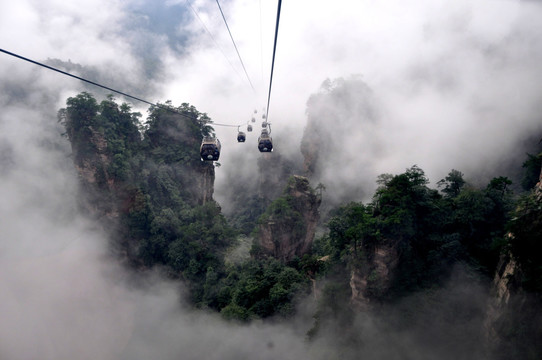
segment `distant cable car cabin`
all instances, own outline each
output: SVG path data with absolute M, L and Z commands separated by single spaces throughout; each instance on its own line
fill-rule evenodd
M 251 119 L 251 120 L 254 124 L 256 121 L 255 117 L 253 116 Z
M 266 121 L 263 121 L 262 124 L 262 128 L 267 128 L 268 124 Z
M 216 138 L 211 136 L 205 136 L 200 147 L 200 151 L 201 159 L 205 161 L 216 161 L 219 159 L 221 147 L 220 141 Z
M 250 125 L 247 125 L 247 130 L 248 132 L 252 132 L 253 128 L 252 129 L 252 125 L 248 124 Z
M 238 132 L 237 139 L 238 142 L 245 142 L 246 140 L 246 134 L 243 132 Z
M 260 152 L 271 152 L 273 148 L 272 139 L 269 135 L 267 129 L 263 129 L 259 138 L 258 139 L 258 148 Z

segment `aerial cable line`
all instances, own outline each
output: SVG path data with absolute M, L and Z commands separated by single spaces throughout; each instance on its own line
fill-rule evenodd
M 276 49 L 278 34 L 279 24 L 280 18 L 281 4 L 282 0 L 278 0 L 277 16 L 274 43 L 272 59 L 272 63 L 271 70 L 269 87 L 268 98 L 266 112 L 266 121 L 268 121 L 268 116 L 270 100 L 272 85 L 274 66 Z
M 260 25 L 260 50 L 261 70 L 261 80 L 263 84 L 263 44 L 262 25 L 262 15 L 261 4 L 261 0 L 259 0 L 259 5 Z
M 241 126 L 246 125 L 244 123 L 239 125 L 221 124 L 219 124 L 213 123 L 213 125 L 221 126 L 226 127 L 237 127 L 237 128 Z
M 244 71 L 252 89 L 255 93 L 255 89 L 251 81 L 246 69 L 239 52 L 229 27 L 227 23 L 226 19 L 219 2 L 220 1 L 216 0 L 216 2 L 218 6 L 223 19 L 226 26 L 231 39 L 236 51 Z
M 108 90 L 136 100 L 177 114 L 189 119 L 198 120 L 196 117 L 192 117 L 178 111 L 168 106 L 163 105 L 158 103 L 153 103 L 149 101 L 131 95 L 126 93 L 100 84 L 69 73 L 53 67 L 47 65 L 13 53 L 0 48 L 0 52 L 4 53 L 40 66 L 44 67 L 50 70 L 58 72 L 62 74 L 88 83 Z M 209 125 L 224 126 L 233 126 L 235 125 L 217 124 L 210 122 Z
M 213 41 L 216 47 L 218 48 L 237 75 L 241 78 L 241 76 L 237 70 L 235 68 L 220 46 L 219 45 L 214 37 L 201 18 L 198 13 L 192 5 L 190 0 L 186 1 L 191 9 L 202 25 Z
M 159 105 L 137 97 L 128 94 L 97 83 L 77 76 L 61 70 L 47 65 L 27 58 L 2 49 L 0 49 L 0 52 L 2 52 L 15 57 L 32 63 L 60 73 L 91 84 L 111 91 L 139 101 L 151 105 L 155 106 L 159 106 Z

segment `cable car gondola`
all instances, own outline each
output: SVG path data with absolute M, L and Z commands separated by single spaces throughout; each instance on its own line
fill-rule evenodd
M 216 138 L 211 136 L 205 136 L 200 147 L 200 151 L 201 159 L 205 161 L 216 161 L 219 159 L 221 147 L 220 141 Z
M 267 129 L 263 129 L 259 138 L 258 139 L 258 148 L 260 152 L 271 152 L 273 148 L 272 139 L 269 135 Z
M 252 132 L 253 128 L 252 129 L 252 125 L 248 124 L 250 125 L 247 125 L 247 130 L 248 132 Z
M 245 142 L 246 140 L 246 134 L 243 132 L 238 132 L 237 139 L 238 142 Z

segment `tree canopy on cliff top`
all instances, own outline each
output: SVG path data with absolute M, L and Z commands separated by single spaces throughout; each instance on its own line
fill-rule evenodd
M 121 210 L 118 240 L 135 264 L 146 267 L 163 266 L 172 276 L 188 280 L 194 305 L 215 309 L 228 318 L 245 319 L 270 316 L 278 313 L 287 316 L 292 313 L 295 294 L 307 289 L 309 278 L 325 276 L 339 293 L 348 294 L 346 269 L 366 263 L 373 247 L 394 241 L 400 256 L 392 286 L 384 292 L 371 277 L 368 286 L 371 296 L 382 301 L 389 301 L 421 289 L 440 286 L 454 264 L 463 262 L 486 276 L 491 276 L 497 263 L 499 252 L 508 242 L 504 235 L 512 204 L 509 179 L 501 177 L 492 179 L 485 188 L 476 188 L 466 182 L 461 172 L 454 170 L 438 183 L 442 190 L 430 189 L 424 171 L 415 165 L 399 175 L 382 174 L 378 181 L 379 186 L 370 203 L 348 203 L 338 208 L 328 225 L 329 233 L 316 241 L 314 253 L 285 265 L 272 259 L 251 260 L 238 264 L 225 264 L 224 253 L 237 235 L 221 213 L 220 208 L 213 200 L 202 203 L 198 195 L 198 182 L 204 172 L 214 170 L 210 164 L 199 160 L 198 148 L 202 136 L 211 131 L 209 118 L 188 104 L 173 109 L 188 116 L 182 116 L 157 107 L 150 108 L 146 123 L 140 123 L 141 114 L 132 112 L 127 104 L 118 105 L 111 96 L 99 104 L 88 92 L 68 99 L 66 109 L 60 109 L 59 115 L 74 149 L 74 160 L 79 165 L 86 161 L 94 164 L 98 179 L 96 191 L 109 195 Z M 526 243 L 512 243 L 512 248 L 536 269 L 538 262 L 527 256 L 531 248 L 528 238 Z M 284 208 L 277 203 L 270 208 L 270 212 Z M 325 263 L 317 259 L 329 255 L 330 260 Z M 331 301 L 338 301 L 336 296 L 323 297 Z M 344 277 L 333 277 L 333 272 L 342 273 Z M 101 161 L 99 154 L 106 156 L 107 161 Z

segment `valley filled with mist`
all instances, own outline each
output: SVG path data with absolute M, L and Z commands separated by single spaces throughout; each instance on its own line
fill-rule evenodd
M 261 111 L 265 90 L 275 2 L 235 0 L 222 4 L 254 84 L 251 90 L 241 69 L 221 57 L 233 58 L 214 2 L 109 2 L 93 0 L 78 8 L 53 1 L 0 4 L 0 47 L 25 54 L 53 67 L 157 102 L 151 106 L 0 54 L 0 359 L 470 359 L 541 358 L 542 282 L 541 236 L 542 64 L 541 6 L 537 1 L 467 1 L 406 4 L 392 0 L 377 4 L 343 1 L 332 7 L 321 1 L 284 4 L 270 107 Z M 204 136 L 216 136 L 223 144 L 218 162 L 201 160 L 200 147 Z M 265 112 L 272 131 L 273 153 L 260 153 L 256 144 Z M 236 137 L 239 130 L 246 131 L 246 142 L 238 143 Z

